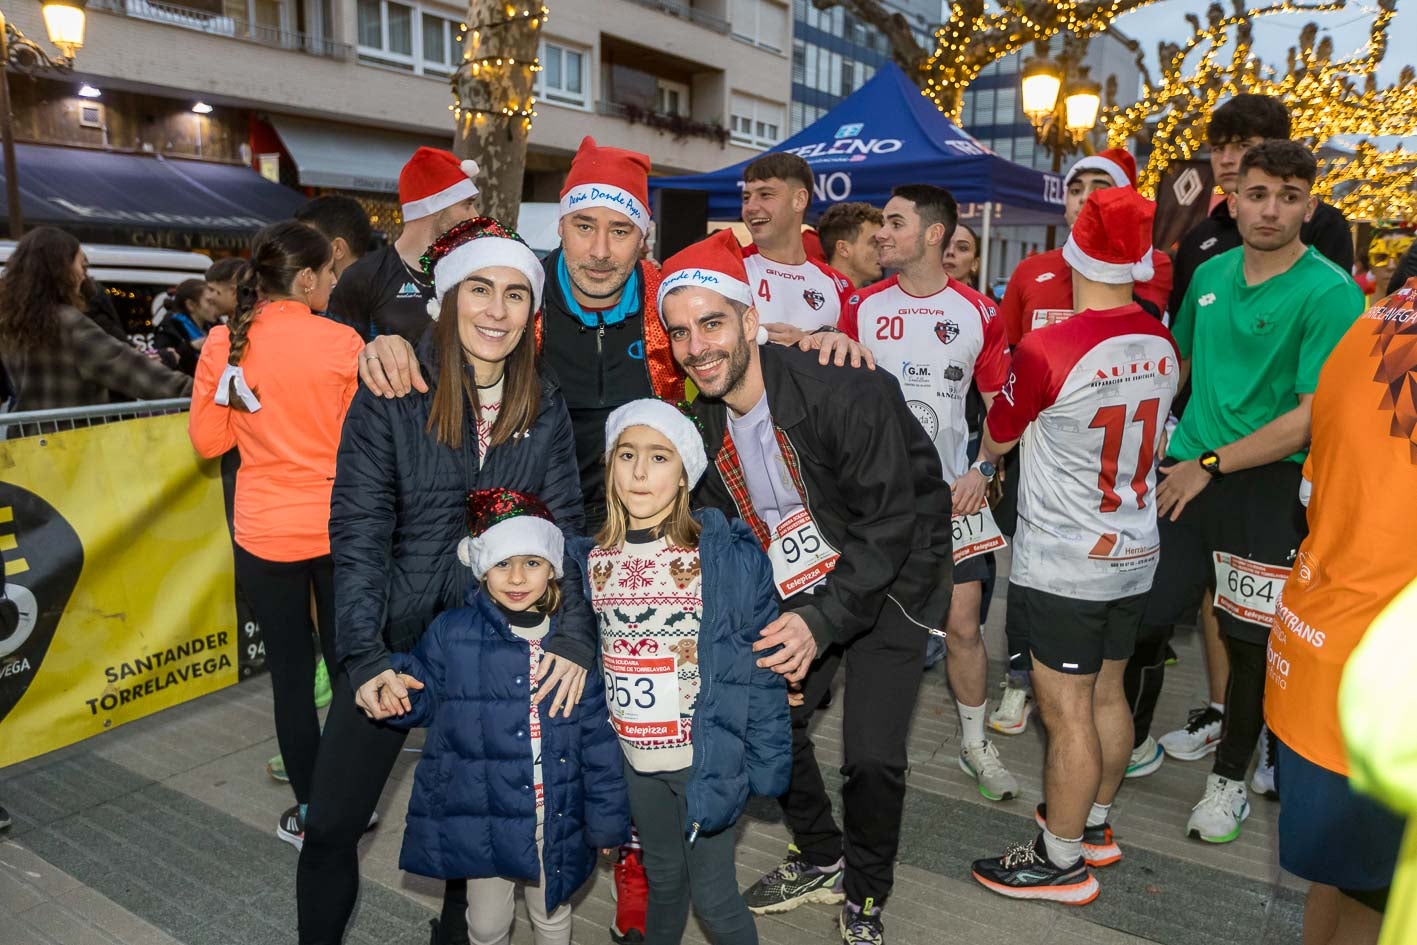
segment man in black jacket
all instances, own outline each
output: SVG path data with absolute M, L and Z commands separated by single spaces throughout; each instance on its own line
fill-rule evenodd
M 792 784 L 781 802 L 795 845 L 785 860 L 744 894 L 750 908 L 759 913 L 786 911 L 807 902 L 845 902 L 840 924 L 843 943 L 881 943 L 881 908 L 891 889 L 905 789 L 906 739 L 923 664 L 927 631 L 945 626 L 951 592 L 951 498 L 936 451 L 889 373 L 821 365 L 819 357 L 776 345 L 758 346 L 759 324 L 738 245 L 728 230 L 669 259 L 658 297 L 674 357 L 701 391 L 695 406 L 712 462 L 694 499 L 746 520 L 769 553 L 784 612 L 754 643 L 760 662 L 802 687 L 794 712 Z M 847 678 L 844 712 L 844 831 L 838 828 L 807 730 L 811 717 L 842 666 Z

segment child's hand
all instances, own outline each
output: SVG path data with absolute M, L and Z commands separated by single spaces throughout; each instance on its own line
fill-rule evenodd
M 392 686 L 384 686 L 379 691 L 380 708 L 389 716 L 402 716 L 412 709 L 406 695 L 402 696 L 396 695 Z M 407 690 L 422 690 L 425 686 L 419 680 L 405 673 L 397 673 L 397 680 Z
M 548 717 L 554 717 L 559 709 L 564 708 L 561 715 L 568 718 L 583 693 L 587 670 L 565 658 L 552 653 L 546 653 L 538 666 L 536 681 L 539 687 L 534 700 L 538 705 L 551 690 L 556 689 L 556 698 L 552 701 Z

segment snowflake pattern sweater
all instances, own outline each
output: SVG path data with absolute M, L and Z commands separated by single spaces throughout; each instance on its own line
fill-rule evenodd
M 593 606 L 600 626 L 602 665 L 605 674 L 607 703 L 626 758 L 636 771 L 647 773 L 683 770 L 692 764 L 692 718 L 700 690 L 697 650 L 702 607 L 700 559 L 697 550 L 671 547 L 665 539 L 652 537 L 648 531 L 631 530 L 622 549 L 595 549 L 589 556 Z

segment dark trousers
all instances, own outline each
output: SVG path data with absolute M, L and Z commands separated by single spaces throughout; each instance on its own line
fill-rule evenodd
M 1264 724 L 1263 704 L 1266 670 L 1266 646 L 1227 635 L 1225 642 L 1230 661 L 1230 673 L 1226 693 L 1226 708 L 1221 737 L 1213 768 L 1214 773 L 1231 780 L 1244 780 Z
M 874 628 L 846 645 L 831 645 L 810 670 L 804 682 L 804 705 L 792 708 L 793 763 L 790 788 L 779 800 L 795 843 L 810 863 L 826 866 L 846 856 L 845 892 L 850 900 L 860 906 L 869 897 L 882 905 L 891 891 L 904 802 L 908 731 L 922 673 L 927 630 L 909 620 L 894 602 L 887 601 Z M 833 817 L 832 807 L 808 731 L 810 721 L 843 664 L 846 672 L 843 717 L 844 834 Z
M 1143 625 L 1139 629 L 1135 650 L 1124 671 L 1124 692 L 1132 711 L 1134 731 L 1134 750 L 1149 736 L 1155 709 L 1164 683 L 1167 647 L 1173 635 L 1173 627 L 1169 625 Z
M 645 938 L 646 945 L 678 945 L 684 933 L 691 904 L 715 945 L 758 945 L 756 924 L 738 888 L 734 855 L 735 834 L 731 827 L 713 834 L 700 834 L 691 845 L 687 839 L 687 789 L 689 770 L 649 774 L 637 773 L 627 761 L 624 769 L 631 812 L 639 837 L 649 892 Z
M 313 789 L 305 822 L 306 833 L 296 875 L 300 945 L 339 945 L 355 903 L 359 881 L 357 845 L 366 828 L 408 733 L 370 720 L 358 708 L 346 673 L 331 672 L 333 695 L 314 772 Z M 449 928 L 465 931 L 466 880 L 447 883 L 442 921 L 445 937 Z
M 272 688 L 277 739 L 297 803 L 309 803 L 320 737 L 320 726 L 313 693 L 315 667 L 310 607 L 312 589 L 318 620 L 319 644 L 328 669 L 335 669 L 333 579 L 331 556 L 292 562 L 274 562 L 252 555 L 238 545 L 234 549 L 235 570 L 261 628 Z

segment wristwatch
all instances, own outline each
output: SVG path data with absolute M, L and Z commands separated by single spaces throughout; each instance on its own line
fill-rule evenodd
M 980 459 L 974 463 L 971 468 L 979 471 L 987 481 L 995 476 L 996 468 L 994 464 L 984 459 Z
M 1224 473 L 1221 468 L 1220 459 L 1217 453 L 1213 450 L 1207 450 L 1200 455 L 1198 461 L 1202 469 L 1206 471 L 1214 480 L 1219 480 L 1224 478 Z

